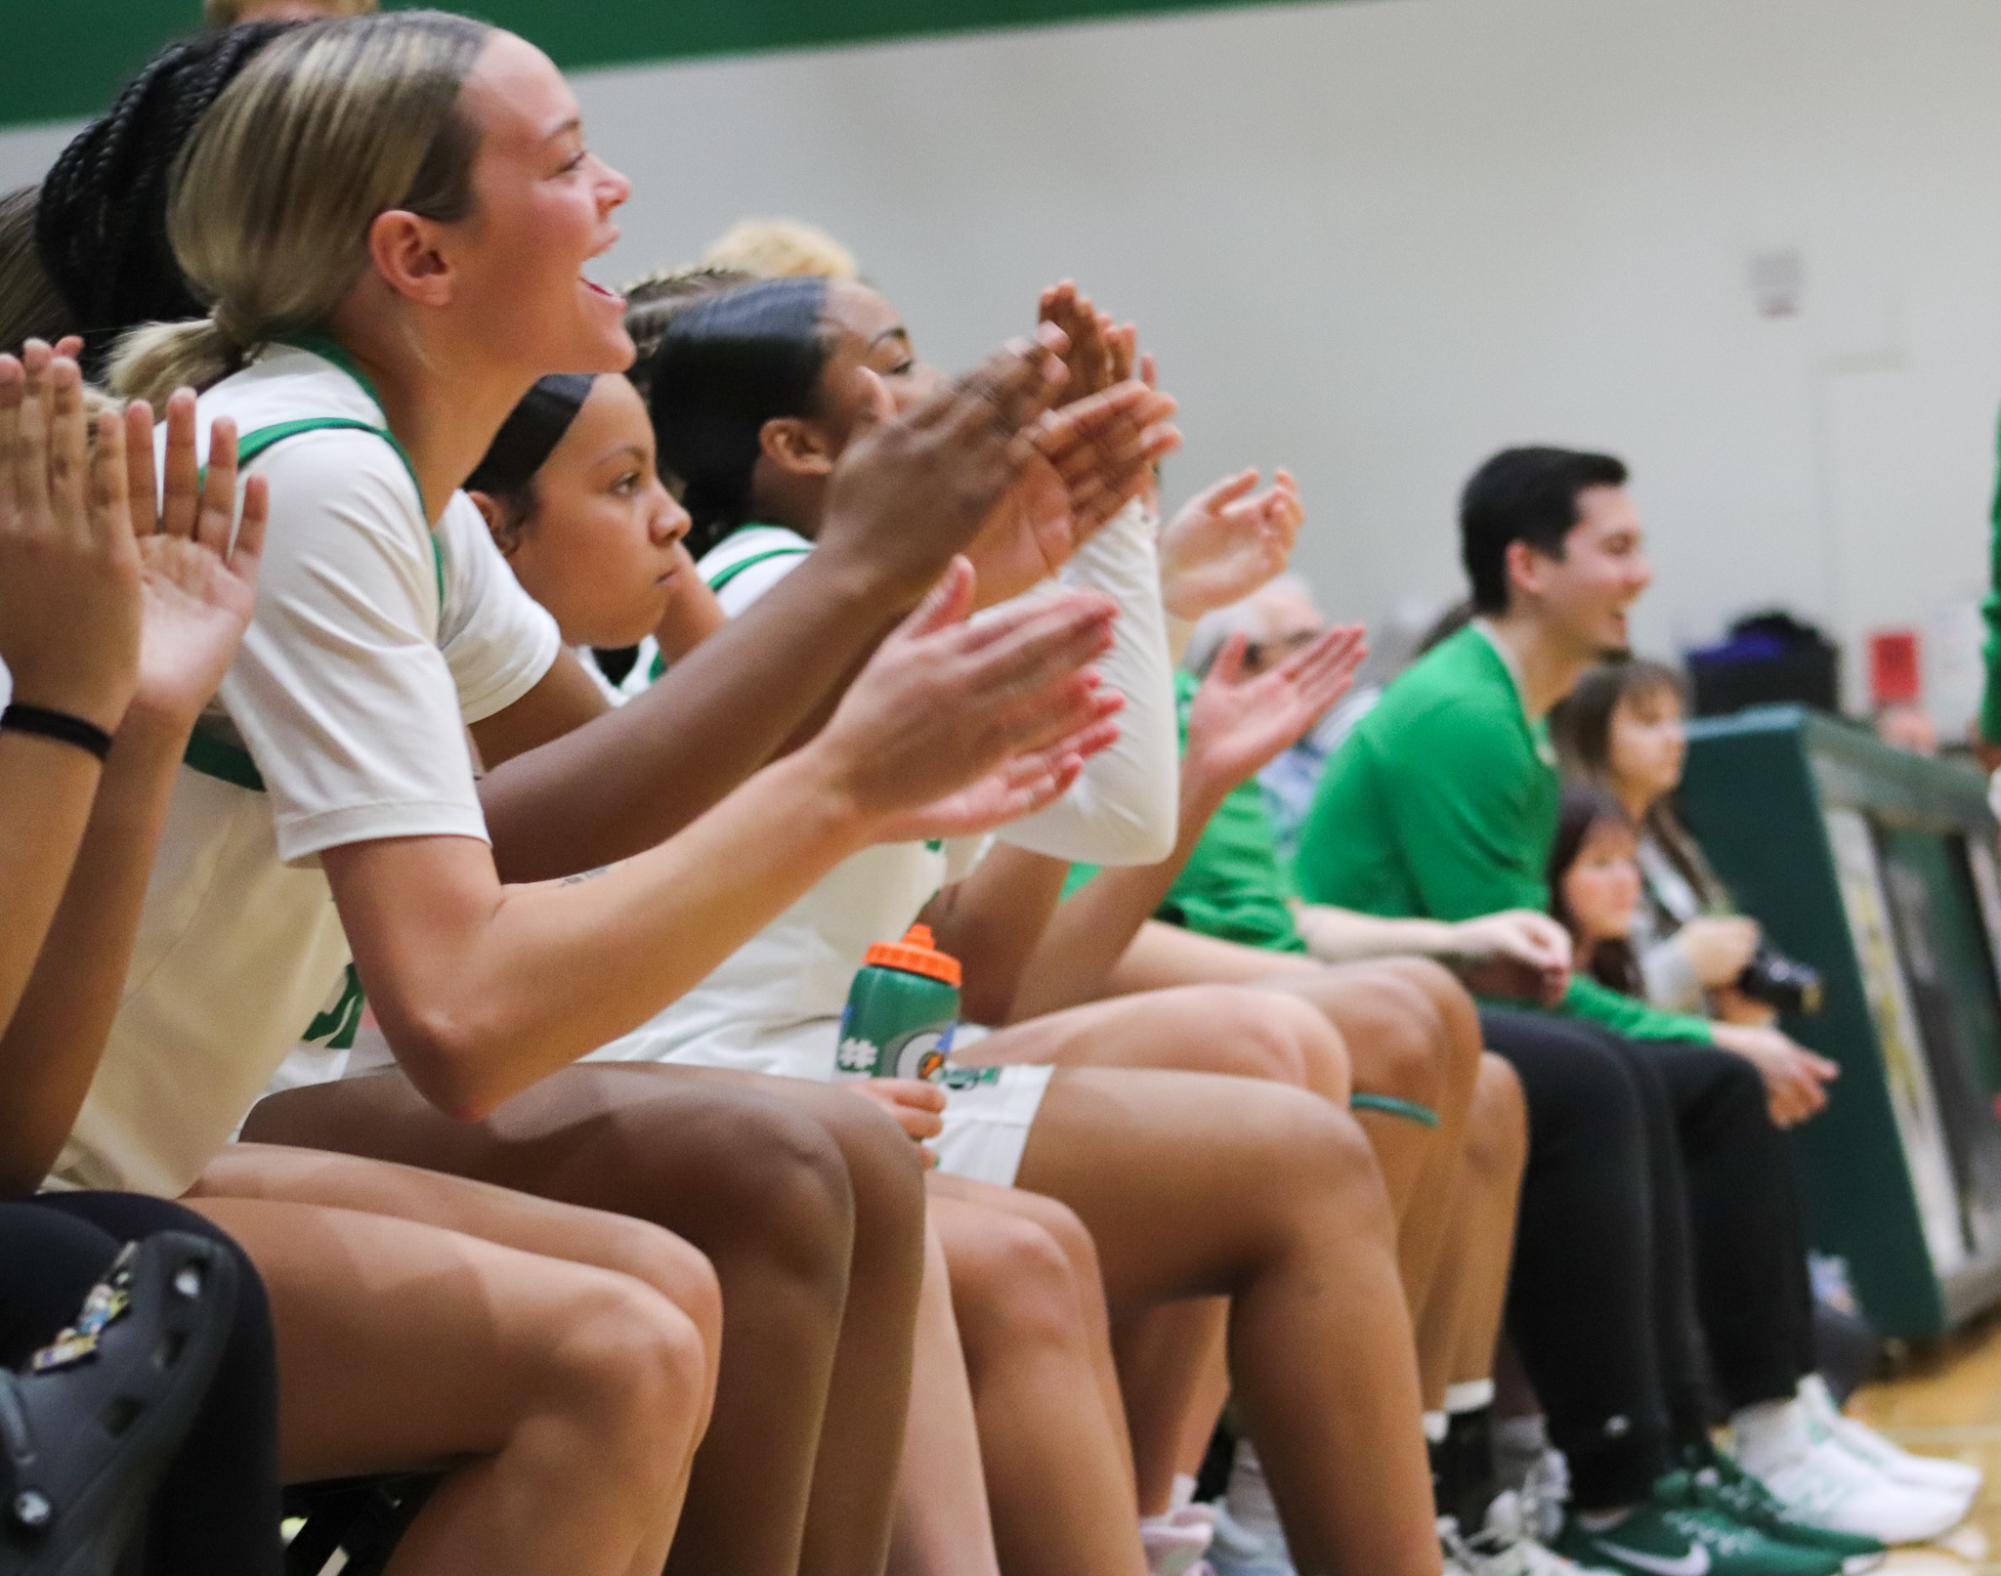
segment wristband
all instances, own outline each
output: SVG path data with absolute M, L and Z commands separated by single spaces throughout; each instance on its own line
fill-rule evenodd
M 73 745 L 91 754 L 101 763 L 107 760 L 112 748 L 112 735 L 92 722 L 67 713 L 15 702 L 0 710 L 0 731 L 12 731 L 38 736 Z

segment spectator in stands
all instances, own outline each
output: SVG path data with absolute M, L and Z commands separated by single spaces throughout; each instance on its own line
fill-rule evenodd
M 1680 674 L 1662 664 L 1637 659 L 1598 666 L 1586 674 L 1552 716 L 1552 736 L 1567 772 L 1613 796 L 1637 831 L 1637 866 L 1642 874 L 1641 898 L 1630 940 L 1641 988 L 1617 987 L 1666 1010 L 1715 1017 L 1726 1022 L 1769 1024 L 1774 1014 L 1735 988 L 1762 943 L 1757 921 L 1734 913 L 1726 890 L 1673 808 L 1686 757 L 1685 695 Z M 1801 1081 L 1788 1090 L 1789 1100 L 1805 1114 L 1819 1109 L 1826 1098 L 1818 1083 Z
M 1533 447 L 1496 454 L 1468 482 L 1461 504 L 1461 544 L 1477 616 L 1397 679 L 1329 763 L 1301 843 L 1295 871 L 1303 897 L 1384 915 L 1452 920 L 1548 902 L 1547 863 L 1556 828 L 1557 777 L 1545 717 L 1593 663 L 1627 647 L 1627 611 L 1652 578 L 1622 463 L 1608 456 Z M 1662 1137 L 1651 1145 L 1664 1254 L 1686 1241 L 1697 1273 L 1663 1277 L 1670 1287 L 1693 1285 L 1711 1360 L 1745 1464 L 1800 1521 L 1892 1542 L 1929 1538 L 1954 1523 L 1966 1501 L 1897 1481 L 1824 1429 L 1824 1396 L 1800 1384 L 1810 1369 L 1810 1300 L 1794 1185 L 1775 1118 L 1802 1080 L 1820 1081 L 1817 1061 L 1772 1029 L 1659 1013 L 1578 974 L 1564 995 L 1564 1015 L 1602 1031 L 1603 1052 L 1621 1062 Z M 1575 1519 L 1565 1546 L 1589 1563 L 1618 1563 L 1619 1520 Z M 1704 1419 L 1683 1396 L 1672 1443 L 1702 1455 Z M 1683 1315 L 1671 1309 L 1661 1327 L 1670 1335 Z M 1650 1444 L 1665 1464 L 1668 1438 Z
M 1584 782 L 1565 785 L 1560 801 L 1557 832 L 1552 844 L 1549 871 L 1552 915 L 1570 935 L 1576 967 L 1608 987 L 1634 997 L 1643 994 L 1641 971 L 1632 943 L 1641 897 L 1641 876 L 1637 858 L 1639 835 L 1632 817 L 1610 793 Z
M 734 272 L 757 278 L 816 277 L 851 281 L 860 278 L 860 269 L 852 252 L 827 231 L 809 222 L 793 218 L 777 217 L 740 219 L 705 249 L 699 262 L 702 269 Z

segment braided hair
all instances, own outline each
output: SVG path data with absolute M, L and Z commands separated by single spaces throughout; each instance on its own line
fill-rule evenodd
M 118 333 L 142 323 L 200 317 L 207 309 L 183 275 L 168 238 L 167 217 L 173 169 L 200 119 L 241 71 L 273 38 L 300 25 L 294 22 L 254 22 L 179 39 L 162 50 L 122 90 L 109 111 L 86 126 L 64 149 L 44 180 L 36 214 L 36 244 L 43 268 L 87 335 L 86 361 L 100 363 Z

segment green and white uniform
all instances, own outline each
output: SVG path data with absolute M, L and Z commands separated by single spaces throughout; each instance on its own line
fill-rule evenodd
M 311 423 L 257 454 L 249 467 L 269 478 L 273 511 L 252 625 L 177 780 L 119 1008 L 96 1079 L 51 1184 L 180 1194 L 230 1136 L 309 1024 L 339 1032 L 338 998 L 350 957 L 319 858 L 325 849 L 395 836 L 486 837 L 465 726 L 505 709 L 542 679 L 560 648 L 554 621 L 518 588 L 469 501 L 456 495 L 433 533 L 408 464 L 389 438 L 376 397 L 331 344 L 277 347 L 200 397 L 199 426 L 204 438 L 216 416 L 233 416 L 248 450 L 262 430 Z
M 594 1059 L 658 1061 L 728 1067 L 825 1081 L 834 1078 L 839 1019 L 851 983 L 871 943 L 898 938 L 938 889 L 969 874 L 987 843 L 977 838 L 950 844 L 905 844 L 873 847 L 845 861 L 702 982 L 645 1026 L 594 1054 Z M 1121 604 L 1116 649 L 1098 664 L 1106 682 L 1127 695 L 1120 743 L 1087 765 L 1085 777 L 1063 801 L 1000 832 L 1005 841 L 1063 858 L 1134 864 L 1157 860 L 1172 846 L 1177 777 L 1173 701 L 1151 520 L 1134 511 L 1105 528 L 1066 568 L 1065 583 L 1102 587 Z M 955 1077 L 936 1148 L 944 1172 L 1011 1184 L 1052 1071 L 1048 1067 L 1012 1067 L 961 1071 Z M 733 617 L 803 561 L 811 543 L 787 529 L 757 525 L 737 532 L 702 559 L 699 568 Z M 962 1026 L 959 1044 L 978 1037 L 977 1026 Z

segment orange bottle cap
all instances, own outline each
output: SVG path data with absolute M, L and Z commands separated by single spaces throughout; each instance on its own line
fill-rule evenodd
M 916 924 L 909 928 L 900 943 L 874 943 L 865 954 L 865 965 L 885 967 L 936 979 L 957 988 L 961 985 L 962 971 L 959 960 L 936 949 L 932 932 L 926 925 Z

